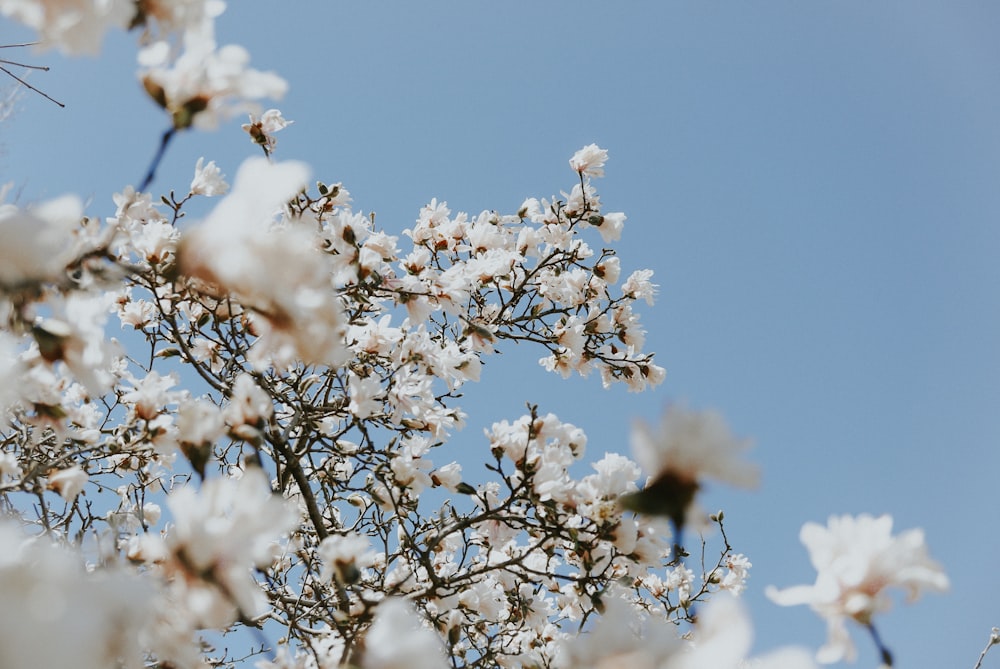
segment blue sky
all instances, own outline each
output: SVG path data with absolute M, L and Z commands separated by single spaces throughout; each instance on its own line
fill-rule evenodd
M 661 288 L 657 306 L 641 308 L 650 348 L 669 372 L 664 386 L 642 396 L 601 389 L 598 378 L 564 382 L 535 366 L 540 351 L 512 348 L 487 362 L 482 384 L 466 393 L 470 425 L 454 438 L 470 468 L 486 450 L 481 427 L 521 414 L 528 400 L 587 430 L 591 457 L 626 448 L 632 418 L 655 420 L 668 401 L 720 409 L 736 433 L 754 438 L 765 481 L 756 493 L 710 488 L 704 506 L 725 508 L 730 538 L 754 563 L 747 600 L 755 617 L 758 652 L 793 641 L 816 648 L 826 636 L 823 623 L 804 607 L 781 609 L 763 598 L 764 586 L 811 582 L 814 574 L 797 536 L 801 524 L 841 513 L 892 513 L 898 530 L 923 526 L 933 556 L 946 566 L 953 589 L 883 616 L 880 629 L 902 668 L 972 666 L 1000 614 L 998 475 L 1000 471 L 1000 45 L 1000 5 L 986 2 L 528 3 L 275 3 L 234 1 L 218 25 L 219 41 L 246 44 L 257 68 L 279 71 L 292 86 L 280 109 L 296 123 L 278 135 L 277 157 L 306 160 L 319 180 L 344 182 L 360 211 L 376 210 L 378 224 L 394 234 L 411 225 L 421 205 L 437 196 L 456 210 L 514 212 L 525 197 L 554 195 L 575 181 L 566 161 L 575 150 L 592 141 L 611 151 L 606 178 L 596 182 L 606 208 L 629 214 L 619 251 L 625 271 L 649 266 Z M 15 181 L 23 202 L 74 192 L 91 200 L 90 215 L 112 215 L 111 194 L 140 180 L 166 122 L 136 84 L 132 37 L 112 35 L 98 59 L 65 60 L 52 53 L 16 55 L 53 67 L 30 80 L 68 105 L 65 111 L 34 95 L 21 96 L 13 116 L 0 125 L 0 182 Z M 256 154 L 235 120 L 215 133 L 188 132 L 171 147 L 153 191 L 186 190 L 198 156 L 214 159 L 231 178 L 244 157 Z M 857 634 L 861 667 L 877 664 L 867 639 Z M 2 22 L 5 42 L 31 35 Z

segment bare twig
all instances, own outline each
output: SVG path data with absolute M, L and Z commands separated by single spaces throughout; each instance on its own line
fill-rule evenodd
M 63 108 L 65 108 L 65 104 L 61 103 L 42 91 L 28 83 L 27 81 L 15 74 L 5 67 L 0 66 L 0 70 L 24 86 Z M 32 70 L 49 71 L 50 68 L 46 66 L 31 65 L 5 59 L 0 59 L 0 63 L 7 65 L 25 68 Z M 24 43 L 4 45 L 0 45 L 0 49 L 5 48 L 25 47 L 36 44 L 36 42 Z

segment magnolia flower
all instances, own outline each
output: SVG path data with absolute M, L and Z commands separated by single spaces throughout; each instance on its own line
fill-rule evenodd
M 62 470 L 54 470 L 49 473 L 48 478 L 48 487 L 58 493 L 66 502 L 71 502 L 82 492 L 85 485 L 89 479 L 89 476 L 79 465 L 75 465 Z
M 793 587 L 781 590 L 769 586 L 765 594 L 778 605 L 808 604 L 817 614 L 826 619 L 828 627 L 828 642 L 817 652 L 817 660 L 823 663 L 832 663 L 844 660 L 853 661 L 856 657 L 856 650 L 847 632 L 846 622 L 849 618 L 868 627 L 875 613 L 887 610 L 892 604 L 885 589 L 893 585 L 907 590 L 910 602 L 916 600 L 924 590 L 945 591 L 950 583 L 941 566 L 928 556 L 923 531 L 917 528 L 892 536 L 892 516 L 884 515 L 877 518 L 863 514 L 859 516 L 831 516 L 826 527 L 813 523 L 806 523 L 800 533 L 800 539 L 809 551 L 811 562 L 818 572 L 815 585 Z
M 250 100 L 263 98 L 278 99 L 287 91 L 287 83 L 277 74 L 255 70 L 247 66 L 251 57 L 244 47 L 236 45 L 217 46 L 209 33 L 190 32 L 185 35 L 183 54 L 172 61 L 172 47 L 167 41 L 159 41 L 143 49 L 139 55 L 139 62 L 144 68 L 141 79 L 145 89 L 154 102 L 170 114 L 175 129 L 185 129 L 193 125 L 205 129 L 213 129 L 221 118 L 229 117 L 238 110 L 247 108 Z
M 73 259 L 75 243 L 73 232 L 79 225 L 83 211 L 82 202 L 75 196 L 67 195 L 25 210 L 9 204 L 0 205 L 0 288 L 15 288 L 63 278 L 68 263 Z
M 205 159 L 201 156 L 196 163 L 195 171 L 195 175 L 190 185 L 190 193 L 200 195 L 208 196 L 208 197 L 225 194 L 229 188 L 221 171 L 217 166 L 214 161 L 210 161 L 207 165 L 203 164 Z
M 48 542 L 44 537 L 27 537 L 13 524 L 2 522 L 0 526 L 0 592 L 4 601 L 0 611 L 0 667 L 73 667 L 77 669 L 104 669 L 111 667 L 134 669 L 144 666 L 140 643 L 143 627 L 150 619 L 148 603 L 153 594 L 148 586 L 139 579 L 112 569 L 85 570 L 83 557 Z
M 360 570 L 371 566 L 377 557 L 368 538 L 355 533 L 344 535 L 332 535 L 325 538 L 318 547 L 317 552 L 322 561 L 321 579 L 328 580 L 335 577 L 341 584 L 351 584 L 357 581 L 361 575 Z
M 741 669 L 748 666 L 757 669 L 815 669 L 814 663 L 805 649 L 787 647 L 748 661 L 746 658 L 750 651 L 753 637 L 753 630 L 749 617 L 739 600 L 725 595 L 718 595 L 699 613 L 698 620 L 691 638 L 691 646 L 668 663 L 664 669 Z
M 5 428 L 7 420 L 5 415 L 7 411 L 17 400 L 20 394 L 19 389 L 19 380 L 24 370 L 24 365 L 19 357 L 17 346 L 18 342 L 16 338 L 5 332 L 0 332 L 0 429 Z
M 569 161 L 571 168 L 580 174 L 593 177 L 602 177 L 604 173 L 603 167 L 608 157 L 607 150 L 602 149 L 595 144 L 590 144 L 577 151 Z
M 251 468 L 238 480 L 228 478 L 207 480 L 198 492 L 191 487 L 180 488 L 168 496 L 167 501 L 175 523 L 161 540 L 158 536 L 145 535 L 144 554 L 164 563 L 167 573 L 175 575 L 174 584 L 191 615 L 203 625 L 223 627 L 241 615 L 254 617 L 266 612 L 267 600 L 250 573 L 251 567 L 265 567 L 273 560 L 271 542 L 278 536 L 292 529 L 297 524 L 297 513 L 279 497 L 272 494 L 269 482 L 261 469 Z
M 135 13 L 135 0 L 4 0 L 0 5 L 0 12 L 23 23 L 37 31 L 41 48 L 58 47 L 63 53 L 72 55 L 79 54 L 97 55 L 107 29 L 117 27 L 125 30 Z
M 275 133 L 283 129 L 293 122 L 284 119 L 279 110 L 275 109 L 268 109 L 258 120 L 253 113 L 249 115 L 250 123 L 244 124 L 240 127 L 250 135 L 251 141 L 262 146 L 266 155 L 273 153 L 276 145 Z
M 704 515 L 695 507 L 695 497 L 704 479 L 711 478 L 742 487 L 753 487 L 758 482 L 758 469 L 738 458 L 740 452 L 748 448 L 750 442 L 736 439 L 730 432 L 721 414 L 714 411 L 694 412 L 678 406 L 670 406 L 664 414 L 657 433 L 646 422 L 638 421 L 634 424 L 631 441 L 634 457 L 652 478 L 643 491 L 621 497 L 622 506 L 637 512 L 670 517 L 677 529 L 681 529 L 690 517 Z
M 328 258 L 316 248 L 315 235 L 304 226 L 288 220 L 283 227 L 273 225 L 273 220 L 287 202 L 307 184 L 308 170 L 304 164 L 293 162 L 271 164 L 264 158 L 246 160 L 238 171 L 231 193 L 221 200 L 204 223 L 183 235 L 177 252 L 180 272 L 234 295 L 260 317 L 252 321 L 260 338 L 251 351 L 251 359 L 258 368 L 266 367 L 269 357 L 276 364 L 288 364 L 296 357 L 308 363 L 335 365 L 343 361 L 347 355 L 342 309 L 333 286 Z
M 121 347 L 115 342 L 104 340 L 104 328 L 108 314 L 114 302 L 114 296 L 109 293 L 89 293 L 77 292 L 54 302 L 53 317 L 41 319 L 32 326 L 32 334 L 38 346 L 38 354 L 49 363 L 61 361 L 68 367 L 79 382 L 94 396 L 98 396 L 109 388 L 116 378 L 112 370 Z
M 363 669 L 444 669 L 448 666 L 443 655 L 443 646 L 436 633 L 421 624 L 418 615 L 405 599 L 389 598 L 382 602 L 377 609 L 374 621 L 368 631 L 365 641 L 365 649 L 362 664 Z
M 591 632 L 564 642 L 564 654 L 559 666 L 571 669 L 740 669 L 746 667 L 765 669 L 815 669 L 814 664 L 806 651 L 793 648 L 784 648 L 759 658 L 747 659 L 753 636 L 752 626 L 743 606 L 733 597 L 719 595 L 699 613 L 697 625 L 686 641 L 681 638 L 673 625 L 659 618 L 644 618 L 624 600 L 617 596 L 609 596 L 604 599 L 605 611 Z

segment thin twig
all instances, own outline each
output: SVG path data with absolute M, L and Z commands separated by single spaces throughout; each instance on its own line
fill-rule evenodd
M 61 103 L 42 91 L 33 86 L 4 67 L 0 66 L 0 70 L 17 81 L 24 86 L 49 100 L 62 108 L 65 108 L 65 104 Z M 0 60 L 0 62 L 16 65 L 20 65 L 19 63 L 13 63 L 10 61 Z M 47 71 L 49 68 L 30 68 L 33 69 L 43 69 Z M 22 65 L 24 67 L 31 67 Z

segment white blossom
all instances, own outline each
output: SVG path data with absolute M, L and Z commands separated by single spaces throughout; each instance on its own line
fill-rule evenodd
M 204 165 L 204 157 L 198 159 L 195 169 L 195 175 L 190 185 L 190 193 L 210 197 L 224 194 L 229 191 L 229 186 L 226 182 L 223 174 L 213 160 Z
M 444 669 L 448 666 L 445 661 L 441 642 L 434 631 L 421 625 L 419 617 L 410 604 L 400 598 L 389 598 L 382 602 L 376 610 L 375 620 L 368 631 L 362 663 L 363 669 Z
M 68 195 L 44 203 L 29 209 L 22 209 L 10 204 L 0 204 L 0 289 L 12 289 L 41 282 L 56 281 L 63 278 L 68 263 L 74 258 L 76 246 L 72 231 L 79 226 L 83 210 L 82 202 L 75 196 Z
M 601 177 L 605 174 L 603 168 L 608 156 L 607 150 L 602 149 L 595 144 L 589 144 L 575 153 L 569 162 L 572 169 L 584 175 L 594 177 Z
M 905 590 L 912 602 L 925 591 L 944 592 L 949 586 L 949 581 L 941 566 L 929 557 L 922 529 L 911 529 L 894 536 L 892 532 L 893 519 L 888 514 L 877 517 L 862 514 L 858 516 L 831 516 L 826 527 L 815 523 L 805 523 L 799 537 L 809 551 L 812 564 L 817 571 L 817 581 L 811 586 L 796 586 L 781 590 L 769 586 L 765 594 L 776 603 L 782 605 L 807 604 L 828 623 L 828 641 L 816 655 L 821 663 L 834 663 L 845 659 L 851 661 L 856 657 L 856 651 L 846 628 L 847 619 L 865 625 L 870 624 L 874 615 L 890 608 L 891 600 L 886 590 L 893 587 Z
M 0 524 L 0 591 L 3 595 L 3 604 L 0 608 L 0 667 L 72 667 L 82 669 L 103 669 L 114 666 L 136 669 L 142 667 L 141 639 L 149 617 L 147 602 L 152 595 L 151 588 L 138 579 L 111 569 L 85 571 L 82 557 L 52 544 L 44 537 L 28 537 L 12 524 L 4 522 Z
M 57 492 L 66 502 L 71 502 L 82 492 L 85 485 L 89 478 L 89 476 L 78 464 L 65 469 L 59 470 L 54 470 L 48 474 L 48 483 L 49 487 Z

